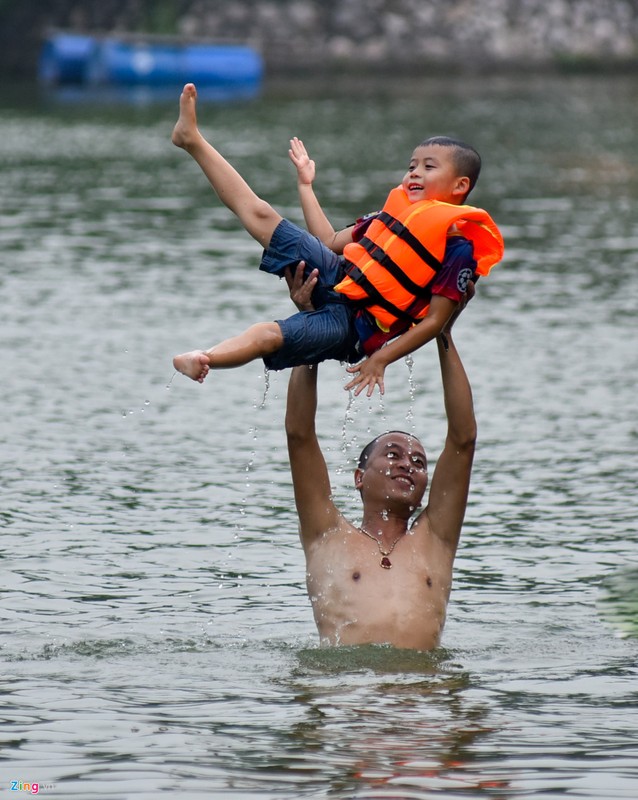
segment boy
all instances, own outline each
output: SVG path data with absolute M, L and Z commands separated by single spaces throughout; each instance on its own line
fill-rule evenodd
M 384 208 L 359 240 L 342 245 L 349 235 L 342 232 L 334 242 L 335 249 L 343 249 L 343 257 L 310 234 L 284 219 L 270 205 L 256 195 L 240 175 L 198 131 L 195 111 L 196 91 L 193 84 L 186 84 L 180 98 L 180 114 L 172 136 L 173 143 L 187 151 L 197 162 L 218 195 L 265 250 L 259 269 L 281 276 L 301 261 L 305 262 L 316 285 L 312 296 L 314 311 L 303 311 L 286 320 L 260 323 L 206 351 L 198 350 L 176 356 L 173 361 L 176 370 L 201 383 L 210 369 L 237 367 L 261 357 L 270 370 L 315 363 L 331 358 L 356 364 L 347 370 L 356 376 L 344 388 L 371 395 L 376 385 L 383 394 L 385 367 L 439 335 L 458 303 L 431 290 L 450 238 L 464 238 L 465 283 L 475 271 L 485 275 L 503 254 L 502 236 L 486 212 L 462 204 L 478 176 L 480 160 L 475 150 L 452 140 L 428 140 L 416 148 L 401 186 L 391 192 Z M 314 172 L 305 162 L 303 145 L 292 139 L 290 155 L 297 168 L 300 188 Z M 302 194 L 302 207 L 312 231 L 327 222 L 316 201 Z M 475 160 L 474 176 L 469 176 L 459 167 L 469 164 L 468 153 Z

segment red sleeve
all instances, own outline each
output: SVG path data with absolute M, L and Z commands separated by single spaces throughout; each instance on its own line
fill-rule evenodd
M 473 257 L 473 247 L 471 242 L 463 237 L 454 236 L 449 238 L 443 261 L 443 267 L 432 282 L 431 291 L 433 295 L 443 296 L 455 303 L 459 302 L 465 293 L 469 281 L 475 279 L 476 262 Z
M 376 211 L 357 219 L 353 225 L 353 229 L 352 234 L 354 242 L 359 242 L 366 232 L 371 222 L 377 217 L 380 212 Z

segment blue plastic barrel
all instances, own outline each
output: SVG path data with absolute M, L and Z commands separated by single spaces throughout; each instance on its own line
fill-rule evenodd
M 88 72 L 88 82 L 95 85 L 134 86 L 157 87 L 171 85 L 178 86 L 191 81 L 202 87 L 210 87 L 246 89 L 257 86 L 262 78 L 263 68 L 261 56 L 248 46 L 212 45 L 185 45 L 146 43 L 131 43 L 110 39 L 100 41 L 93 54 Z
M 156 91 L 180 86 L 187 82 L 194 82 L 204 92 L 203 96 L 222 99 L 254 96 L 259 91 L 264 69 L 261 55 L 251 47 L 244 45 L 186 44 L 175 40 L 164 42 L 138 40 L 130 41 L 109 37 L 104 38 L 58 32 L 47 38 L 42 49 L 39 66 L 40 81 L 48 85 L 76 85 L 127 90 L 141 88 Z
M 47 37 L 43 44 L 38 65 L 38 77 L 41 83 L 48 85 L 84 84 L 86 77 L 88 64 L 96 47 L 96 42 L 94 37 L 76 34 L 56 33 Z
M 95 85 L 138 86 L 159 86 L 179 82 L 181 47 L 173 45 L 137 43 L 124 42 L 112 39 L 105 39 L 100 41 L 92 57 L 88 72 L 88 82 Z
M 263 73 L 263 65 L 261 57 L 255 50 L 247 46 L 215 45 L 189 45 L 184 47 L 181 66 L 180 83 L 191 82 L 203 87 L 210 86 L 248 88 L 256 86 L 260 83 Z

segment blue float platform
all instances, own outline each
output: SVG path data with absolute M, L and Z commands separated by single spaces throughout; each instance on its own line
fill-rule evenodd
M 41 84 L 50 87 L 74 86 L 124 88 L 136 87 L 173 88 L 190 81 L 205 90 L 218 90 L 223 93 L 250 96 L 259 92 L 264 70 L 261 55 L 251 46 L 239 44 L 214 44 L 166 39 L 130 37 L 90 36 L 60 32 L 47 35 L 42 47 L 38 68 L 38 77 Z

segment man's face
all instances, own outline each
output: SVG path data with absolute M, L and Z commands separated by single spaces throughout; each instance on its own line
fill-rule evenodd
M 402 182 L 403 189 L 412 203 L 424 200 L 434 200 L 458 204 L 459 196 L 463 197 L 469 188 L 469 178 L 458 177 L 453 158 L 453 148 L 436 145 L 429 145 L 415 149 Z
M 374 497 L 407 503 L 414 509 L 420 505 L 427 486 L 428 479 L 426 454 L 419 440 L 405 433 L 391 432 L 379 438 L 362 469 L 355 471 L 355 484 L 362 493 L 362 497 Z

